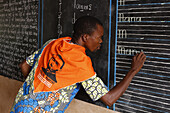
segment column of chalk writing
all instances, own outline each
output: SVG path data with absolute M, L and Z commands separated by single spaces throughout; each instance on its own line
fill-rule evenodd
M 116 82 L 121 81 L 130 68 L 131 60 L 134 55 L 142 50 L 146 54 L 147 58 L 145 63 L 143 67 L 140 72 L 136 75 L 125 93 L 116 103 L 116 111 L 130 113 L 135 112 L 148 113 L 146 112 L 166 113 L 170 113 L 170 99 L 169 101 L 170 93 L 170 50 L 170 15 L 169 17 L 170 9 L 170 0 L 154 0 L 150 1 L 136 0 L 118 0 L 118 14 L 117 47 L 116 70 Z
M 62 27 L 61 23 L 62 13 L 62 0 L 59 0 L 58 5 L 59 6 L 58 9 L 58 30 L 59 38 L 62 33 Z
M 18 1 L 14 0 L 12 1 L 10 0 L 5 3 L 0 5 L 0 16 L 1 14 L 0 21 L 0 28 L 1 28 L 0 32 L 0 36 L 1 40 L 0 42 L 2 45 L 0 48 L 0 52 L 1 54 L 0 59 L 3 59 L 0 61 L 2 65 L 0 65 L 1 71 L 0 73 L 5 76 L 16 79 L 21 80 L 23 80 L 21 73 L 19 70 L 18 64 L 23 60 L 35 50 L 37 49 L 37 40 L 38 30 L 37 26 L 38 8 L 38 0 L 34 0 L 32 1 L 28 0 Z
M 125 17 L 124 13 L 118 13 L 118 22 L 141 22 L 141 17 L 133 17 L 127 16 Z M 138 54 L 136 53 L 144 50 L 137 51 L 139 50 L 128 48 L 130 49 L 126 49 L 123 45 L 119 46 L 118 46 L 117 50 L 118 54 L 131 55 L 133 55 Z M 125 29 L 118 29 L 117 32 L 117 38 L 120 39 L 126 39 L 127 37 L 127 30 Z M 119 0 L 118 4 L 121 5 L 119 6 L 125 5 L 126 0 Z M 122 52 L 123 49 L 124 52 Z

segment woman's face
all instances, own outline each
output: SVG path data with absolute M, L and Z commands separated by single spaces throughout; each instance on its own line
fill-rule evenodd
M 97 29 L 90 35 L 88 35 L 89 37 L 85 44 L 86 49 L 87 48 L 92 52 L 94 52 L 100 49 L 101 44 L 103 41 L 102 42 L 102 38 L 104 31 L 104 30 L 102 26 L 97 24 L 96 27 L 97 25 Z

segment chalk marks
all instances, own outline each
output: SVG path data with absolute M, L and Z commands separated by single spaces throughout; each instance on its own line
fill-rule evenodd
M 127 30 L 125 29 L 118 29 L 118 38 L 127 38 Z
M 79 10 L 81 12 L 86 11 L 84 10 L 88 10 L 91 11 L 92 9 L 92 4 L 83 4 L 77 3 L 77 0 L 74 0 L 74 9 Z
M 141 22 L 142 21 L 141 17 L 130 17 L 126 16 L 122 13 L 119 13 L 118 16 L 119 16 L 118 19 L 119 22 Z
M 123 46 L 118 45 L 117 48 L 117 52 L 118 54 L 129 55 L 137 55 L 135 54 L 139 53 L 141 52 L 135 49 L 129 49 Z M 141 51 L 143 51 L 142 49 Z

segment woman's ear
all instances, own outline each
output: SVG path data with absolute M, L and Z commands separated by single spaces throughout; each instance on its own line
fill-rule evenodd
M 89 35 L 85 34 L 83 35 L 82 36 L 82 40 L 83 42 L 87 42 L 88 38 L 89 40 Z

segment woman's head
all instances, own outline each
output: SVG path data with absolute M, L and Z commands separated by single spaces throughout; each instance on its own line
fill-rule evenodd
M 101 22 L 96 18 L 91 16 L 83 16 L 79 18 L 78 18 L 75 23 L 73 29 L 74 31 L 72 39 L 73 37 L 73 42 L 77 41 L 81 36 L 85 34 L 90 35 L 94 32 L 94 30 L 98 29 L 97 28 L 97 25 L 103 26 Z

